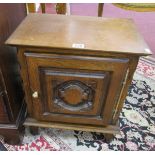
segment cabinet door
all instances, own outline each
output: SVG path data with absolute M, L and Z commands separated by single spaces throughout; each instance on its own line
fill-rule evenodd
M 25 53 L 27 64 L 28 72 L 29 74 L 30 86 L 32 93 L 33 107 L 34 117 L 39 120 L 58 122 L 63 122 L 83 124 L 104 125 L 109 124 L 110 118 L 113 111 L 114 105 L 118 97 L 121 86 L 128 67 L 128 59 L 109 58 L 89 57 L 46 54 L 29 53 Z M 110 107 L 110 113 L 107 114 L 107 109 L 109 110 Z

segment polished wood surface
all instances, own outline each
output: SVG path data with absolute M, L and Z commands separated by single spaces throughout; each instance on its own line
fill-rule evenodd
M 128 59 L 106 58 L 88 57 L 75 56 L 55 55 L 47 54 L 25 53 L 27 63 L 28 73 L 30 81 L 31 93 L 36 91 L 42 96 L 33 99 L 33 106 L 38 109 L 33 112 L 35 116 L 39 119 L 44 120 L 55 121 L 72 122 L 74 119 L 74 123 L 92 124 L 105 125 L 109 123 L 111 113 L 107 113 L 107 110 L 105 110 L 107 106 L 113 108 L 115 103 L 115 99 L 122 82 L 128 66 Z M 78 89 L 84 90 L 83 89 L 80 83 L 84 83 L 87 90 L 91 89 L 92 91 L 91 95 L 89 96 L 90 100 L 85 100 L 85 107 L 82 111 L 77 103 L 77 112 L 75 108 L 71 109 L 67 108 L 68 103 L 63 108 L 63 99 L 61 108 L 58 108 L 61 104 L 61 101 L 57 101 L 59 105 L 56 109 L 54 106 L 56 101 L 54 100 L 59 100 L 58 96 L 52 93 L 54 88 L 55 90 L 58 85 L 60 89 L 64 89 L 63 83 L 71 81 L 76 81 L 73 83 L 69 83 L 67 87 L 74 85 L 78 87 Z M 103 105 L 104 107 L 103 102 L 105 105 L 104 109 L 100 109 Z M 110 84 L 108 84 L 108 79 L 111 79 Z M 39 71 L 41 66 L 43 68 L 41 72 Z M 41 80 L 40 76 L 41 76 L 46 79 Z M 91 86 L 91 83 L 94 83 L 95 87 Z M 92 104 L 87 110 L 88 104 Z M 93 115 L 90 119 L 87 115 Z M 43 109 L 45 110 L 44 103 L 47 107 L 45 111 Z M 40 88 L 40 86 L 45 86 L 45 88 Z M 49 101 L 44 100 L 43 103 L 43 97 Z M 66 115 L 62 115 L 62 113 L 67 113 Z M 72 96 L 68 99 L 72 100 Z M 81 115 L 79 116 L 75 116 L 76 114 Z M 106 122 L 105 120 L 104 116 L 106 116 Z M 60 82 L 57 85 L 56 82 Z M 51 68 L 48 69 L 49 65 Z M 117 83 L 114 81 L 118 81 Z M 119 68 L 119 70 L 116 69 Z M 62 86 L 59 85 L 62 84 Z M 93 97 L 92 99 L 90 97 Z M 57 115 L 54 114 L 57 113 Z
M 23 84 L 28 111 L 28 118 L 24 124 L 30 126 L 50 127 L 88 131 L 99 132 L 114 134 L 119 131 L 117 129 L 118 118 L 122 108 L 130 84 L 140 56 L 149 55 L 150 53 L 149 49 L 143 39 L 137 31 L 132 21 L 127 19 L 110 19 L 90 17 L 84 17 L 72 16 L 31 14 L 17 29 L 6 42 L 8 44 L 13 45 L 18 47 L 18 59 L 21 66 L 21 76 L 23 80 Z M 32 132 L 36 133 L 37 129 L 32 128 Z M 112 135 L 106 135 L 108 140 Z M 31 29 L 31 33 L 26 32 Z
M 6 46 L 4 43 L 9 36 L 16 28 L 24 18 L 26 15 L 26 9 L 25 4 L 7 4 L 3 3 L 5 4 L 0 4 L 0 135 L 4 136 L 5 141 L 12 143 L 18 143 L 20 140 L 21 127 L 23 119 L 23 116 L 25 112 L 25 108 L 21 108 L 23 107 L 23 92 L 21 83 L 21 79 L 19 73 L 19 65 L 17 59 L 17 49 L 15 48 Z
M 141 36 L 137 31 L 137 29 L 131 19 L 122 19 L 108 18 L 110 19 L 95 17 L 91 17 L 69 16 L 62 15 L 40 14 L 29 14 L 22 24 L 17 29 L 6 42 L 6 43 L 11 45 L 41 47 L 58 48 L 62 48 L 73 49 L 74 44 L 79 44 L 84 46 L 83 50 L 99 50 L 103 52 L 106 51 L 110 52 L 127 53 L 132 53 L 142 55 L 146 55 L 151 54 L 151 52 Z
M 46 7 L 45 3 L 42 3 L 40 4 L 41 6 L 42 13 L 46 13 Z
M 120 134 L 120 131 L 118 126 L 114 126 L 110 125 L 104 128 L 103 127 L 99 127 L 86 125 L 76 125 L 76 126 L 73 124 L 67 124 L 67 125 L 63 123 L 59 123 L 47 122 L 38 121 L 32 118 L 30 118 L 28 117 L 24 123 L 25 126 L 39 127 L 48 128 L 53 128 L 62 129 L 71 130 L 86 131 L 90 132 L 92 131 L 102 133 L 116 134 Z
M 128 92 L 128 88 L 131 83 L 132 82 L 134 73 L 138 64 L 139 58 L 137 57 L 133 57 L 131 58 L 130 59 L 129 66 L 127 67 L 129 67 L 127 71 L 126 76 L 124 80 L 123 85 L 120 91 L 120 95 L 117 101 L 116 105 L 114 109 L 115 109 L 115 111 L 113 115 L 112 122 L 112 124 L 116 124 L 119 118 L 120 113 L 124 104 L 124 102 L 126 98 Z
M 67 8 L 66 3 L 56 3 L 56 10 L 57 14 L 66 14 L 67 12 Z
M 32 13 L 36 12 L 36 7 L 35 3 L 26 3 L 27 11 L 28 13 Z
M 104 3 L 99 3 L 98 6 L 98 17 L 102 17 L 103 11 Z

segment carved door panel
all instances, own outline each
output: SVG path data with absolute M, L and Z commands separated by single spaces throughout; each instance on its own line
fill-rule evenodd
M 28 67 L 27 65 L 29 75 L 30 85 L 32 91 L 33 97 L 32 96 L 34 112 L 34 117 L 39 120 L 63 122 L 85 124 L 102 125 L 106 125 L 110 122 L 104 122 L 106 108 L 111 108 L 111 112 L 112 111 L 120 90 L 128 65 L 128 59 L 107 58 L 72 56 L 59 55 L 49 54 L 43 54 L 29 53 L 25 53 Z

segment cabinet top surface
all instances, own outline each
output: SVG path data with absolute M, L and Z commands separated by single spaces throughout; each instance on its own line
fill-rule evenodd
M 28 15 L 19 26 L 6 42 L 6 44 L 13 45 L 21 46 L 42 47 L 54 48 L 73 49 L 81 48 L 87 50 L 94 50 L 114 52 L 125 53 L 132 53 L 142 55 L 148 55 L 152 53 L 149 48 L 143 39 L 143 38 L 138 32 L 136 27 L 131 19 L 112 18 L 75 16 L 56 15 L 46 14 L 33 14 Z

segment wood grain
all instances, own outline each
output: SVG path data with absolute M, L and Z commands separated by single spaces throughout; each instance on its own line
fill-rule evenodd
M 70 122 L 74 120 L 75 123 L 80 121 L 81 123 L 96 124 L 102 124 L 107 125 L 109 122 L 111 114 L 111 109 L 113 109 L 115 102 L 115 97 L 116 99 L 118 89 L 120 88 L 123 77 L 126 72 L 128 65 L 128 59 L 107 58 L 91 57 L 87 57 L 67 55 L 46 54 L 26 53 L 25 54 L 28 67 L 28 72 L 30 83 L 31 89 L 38 92 L 41 96 L 37 99 L 33 99 L 33 106 L 35 107 L 35 111 L 33 113 L 37 119 L 53 121 L 61 121 Z M 97 77 L 97 71 L 101 72 L 111 72 L 110 83 L 108 87 L 108 92 L 102 88 L 95 89 L 96 93 L 94 103 L 94 107 L 99 107 L 96 105 L 104 106 L 104 110 L 101 110 L 101 114 L 96 117 L 83 117 L 83 119 L 78 116 L 72 116 L 74 115 L 68 116 L 62 115 L 65 111 L 63 110 L 61 115 L 55 114 L 49 113 L 49 110 L 44 116 L 43 107 L 43 103 L 40 98 L 49 98 L 52 94 L 52 89 L 47 89 L 49 90 L 43 93 L 47 96 L 42 96 L 42 91 L 39 87 L 44 84 L 40 82 L 38 71 L 39 66 L 40 66 L 45 68 L 50 66 L 54 68 L 63 69 L 72 69 L 73 74 L 77 72 L 81 69 L 84 73 L 87 72 L 94 71 Z M 60 70 L 58 70 L 60 75 L 56 79 L 60 79 L 66 81 L 70 80 L 71 78 L 68 70 L 66 70 L 66 75 Z M 81 74 L 80 76 L 78 75 L 76 79 L 82 80 L 85 84 L 88 79 L 96 80 L 94 75 L 94 77 L 90 74 L 86 78 L 85 74 Z M 48 110 L 54 108 L 50 106 L 54 103 L 51 99 L 48 103 L 49 105 Z M 105 92 L 106 96 L 104 97 L 106 98 L 104 102 L 101 98 Z M 52 85 L 50 81 L 45 84 L 48 87 Z M 103 86 L 103 83 L 100 83 L 99 86 Z M 92 113 L 87 112 L 88 115 Z M 51 76 L 55 76 L 52 73 Z M 71 111 L 67 112 L 71 114 Z M 77 114 L 74 111 L 73 114 Z M 102 117 L 104 118 L 102 122 Z
M 18 48 L 18 57 L 21 67 L 21 72 L 27 105 L 29 118 L 25 122 L 25 126 L 46 127 L 52 127 L 56 128 L 69 129 L 107 133 L 106 138 L 111 140 L 112 134 L 118 133 L 117 122 L 127 94 L 129 85 L 130 85 L 140 56 L 148 55 L 151 54 L 150 50 L 137 30 L 133 22 L 128 19 L 124 19 L 85 17 L 73 16 L 30 14 L 5 43 L 19 47 Z M 80 44 L 84 44 L 84 48 L 76 48 L 71 46 L 77 42 L 78 47 Z
M 115 134 L 119 134 L 120 132 L 119 127 L 117 126 L 112 126 L 110 125 L 106 127 L 97 127 L 93 126 L 79 125 L 70 124 L 60 123 L 47 122 L 39 121 L 36 120 L 31 118 L 27 118 L 25 122 L 24 123 L 25 126 L 43 127 L 44 128 L 55 128 L 59 129 L 74 130 L 84 131 L 97 132 L 104 133 Z
M 140 55 L 144 55 L 151 54 L 149 48 L 141 36 L 138 32 L 136 27 L 131 19 L 104 18 L 92 17 L 68 16 L 62 15 L 40 14 L 29 14 L 20 26 L 16 30 L 6 42 L 6 44 L 14 45 L 42 47 L 47 47 L 54 48 L 73 49 L 72 44 L 84 44 L 85 46 L 83 50 L 96 50 L 112 52 L 112 51 L 124 53 L 136 53 Z M 76 50 L 73 52 L 77 52 Z
M 103 11 L 104 3 L 99 3 L 98 6 L 98 17 L 102 17 Z

